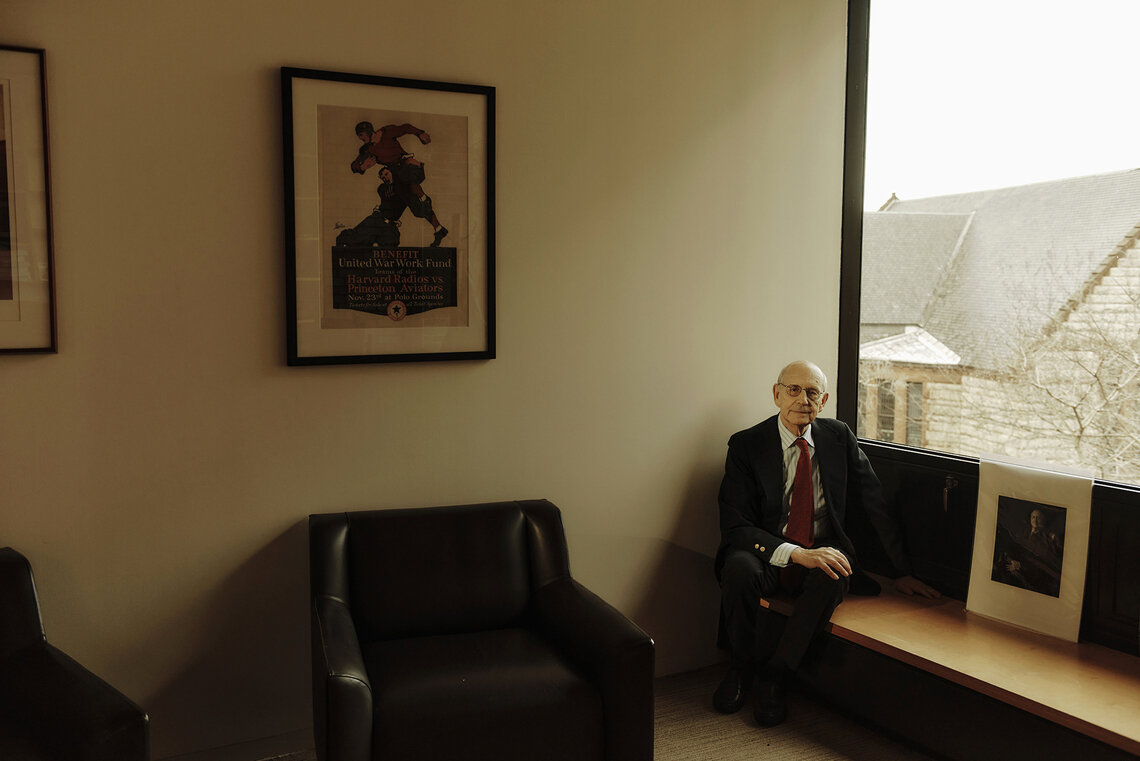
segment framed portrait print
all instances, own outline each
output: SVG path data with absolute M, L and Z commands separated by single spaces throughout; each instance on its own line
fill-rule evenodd
M 976 529 L 966 607 L 968 611 L 1073 642 L 1078 639 L 1083 598 L 1089 534 L 1092 486 L 1092 477 L 1046 470 L 1024 464 L 981 458 L 979 466 L 979 486 Z
M 287 362 L 292 365 L 487 359 L 494 358 L 494 87 L 282 68 L 286 240 Z
M 0 353 L 56 352 L 56 334 L 49 180 L 44 50 L 0 46 Z

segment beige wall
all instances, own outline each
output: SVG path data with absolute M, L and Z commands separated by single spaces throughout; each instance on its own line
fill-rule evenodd
M 371 2 L 7 0 L 2 41 L 47 49 L 60 346 L 57 356 L 0 357 L 0 542 L 22 549 L 34 563 L 49 637 L 149 710 L 155 758 L 291 732 L 310 726 L 304 516 L 319 511 L 545 497 L 563 507 L 575 576 L 643 625 L 657 639 L 660 674 L 713 663 L 717 596 L 709 562 L 717 541 L 715 497 L 727 436 L 772 412 L 768 386 L 782 362 L 811 355 L 835 374 L 845 17 L 843 0 L 575 2 Z M 498 359 L 488 362 L 285 368 L 279 67 L 283 65 L 495 85 L 498 89 Z

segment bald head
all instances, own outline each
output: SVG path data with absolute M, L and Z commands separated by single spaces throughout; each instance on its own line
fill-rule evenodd
M 797 360 L 786 365 L 779 374 L 778 379 L 778 383 L 788 383 L 788 378 L 793 375 L 800 377 L 806 374 L 814 376 L 820 389 L 826 392 L 827 388 L 827 380 L 826 376 L 820 368 L 815 364 L 809 361 L 803 360 Z

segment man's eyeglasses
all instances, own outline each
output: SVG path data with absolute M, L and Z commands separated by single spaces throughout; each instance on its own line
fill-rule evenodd
M 798 385 L 791 385 L 779 383 L 776 385 L 783 386 L 786 390 L 788 395 L 794 398 L 799 396 L 801 392 L 804 392 L 808 400 L 814 403 L 819 401 L 824 393 L 820 390 L 815 388 L 804 388 Z

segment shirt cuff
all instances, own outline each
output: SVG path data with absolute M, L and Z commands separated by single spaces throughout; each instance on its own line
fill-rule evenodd
M 787 567 L 790 563 L 790 557 L 793 550 L 799 548 L 796 544 L 785 542 L 775 549 L 770 560 L 770 565 L 777 567 Z

